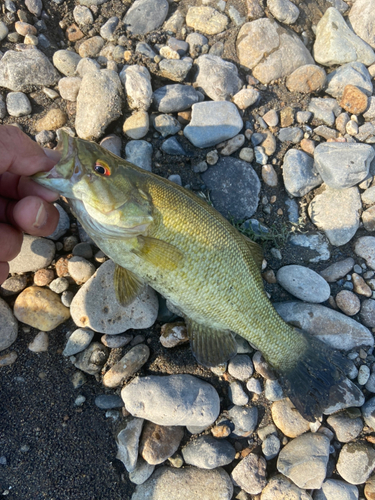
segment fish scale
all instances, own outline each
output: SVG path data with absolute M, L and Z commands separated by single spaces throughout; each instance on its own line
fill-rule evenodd
M 324 408 L 341 400 L 340 384 L 348 367 L 348 361 L 341 354 L 304 332 L 284 322 L 276 312 L 265 293 L 260 270 L 261 256 L 258 245 L 244 237 L 216 210 L 192 192 L 156 175 L 141 169 L 112 154 L 94 143 L 70 137 L 63 132 L 60 147 L 62 159 L 50 172 L 37 174 L 34 178 L 39 183 L 64 195 L 84 228 L 99 248 L 117 264 L 114 276 L 114 283 L 118 300 L 123 304 L 130 303 L 140 291 L 143 283 L 149 284 L 181 310 L 186 320 L 191 347 L 198 362 L 210 366 L 226 361 L 237 352 L 232 332 L 239 334 L 261 351 L 267 361 L 276 369 L 284 389 L 298 410 L 310 421 L 320 415 Z

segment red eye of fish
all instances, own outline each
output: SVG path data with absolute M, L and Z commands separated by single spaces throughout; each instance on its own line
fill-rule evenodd
M 95 172 L 101 175 L 110 176 L 111 174 L 111 173 L 110 169 L 106 163 L 98 160 L 99 161 L 96 161 L 94 168 Z

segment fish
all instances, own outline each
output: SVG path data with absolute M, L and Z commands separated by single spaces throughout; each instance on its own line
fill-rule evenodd
M 261 247 L 243 235 L 224 217 L 198 195 L 164 178 L 144 170 L 113 154 L 95 143 L 72 137 L 63 131 L 57 148 L 61 154 L 61 159 L 50 171 L 36 174 L 32 177 L 36 182 L 66 197 L 74 214 L 93 241 L 115 264 L 114 285 L 118 302 L 123 305 L 130 304 L 148 284 L 172 303 L 181 313 L 185 320 L 191 348 L 198 363 L 211 368 L 225 362 L 236 354 L 237 348 L 234 332 L 244 338 L 256 349 L 260 351 L 267 362 L 275 371 L 285 392 L 299 412 L 309 421 L 315 421 L 327 406 L 336 403 L 341 397 L 339 386 L 349 368 L 349 362 L 341 352 L 335 350 L 293 325 L 287 323 L 277 314 L 264 289 L 261 271 L 263 256 Z

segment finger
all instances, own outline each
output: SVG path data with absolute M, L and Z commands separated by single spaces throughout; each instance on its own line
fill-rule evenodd
M 23 237 L 22 232 L 14 227 L 7 224 L 0 224 L 0 243 L 1 241 L 0 250 L 0 262 L 6 262 L 14 259 L 19 252 L 21 248 Z
M 7 279 L 9 272 L 9 264 L 6 262 L 0 262 L 0 285 Z
M 20 199 L 29 195 L 38 196 L 49 202 L 56 201 L 60 195 L 42 186 L 35 183 L 31 178 L 17 175 L 9 172 L 4 172 L 0 177 L 0 195 L 8 199 Z
M 0 149 L 1 153 L 0 160 L 0 174 L 8 170 L 16 174 L 28 176 L 40 171 L 49 171 L 56 163 L 56 152 L 46 154 L 44 150 L 37 143 L 33 141 L 25 134 L 16 127 L 4 125 L 0 125 Z
M 14 205 L 12 215 L 14 223 L 22 230 L 30 235 L 47 236 L 54 232 L 57 226 L 59 219 L 59 213 L 56 208 L 52 205 L 37 197 L 29 196 L 19 201 Z

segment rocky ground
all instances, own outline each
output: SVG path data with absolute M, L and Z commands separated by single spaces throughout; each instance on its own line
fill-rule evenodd
M 135 0 L 51 0 L 3 1 L 0 14 L 0 123 L 18 126 L 45 147 L 55 147 L 60 130 L 98 142 L 117 155 L 202 194 L 241 231 L 263 245 L 266 260 L 263 271 L 265 287 L 279 314 L 347 355 L 352 364 L 342 387 L 342 403 L 328 408 L 320 420 L 309 424 L 293 407 L 259 352 L 238 337 L 238 355 L 225 366 L 207 370 L 196 364 L 187 343 L 185 324 L 151 288 L 125 308 L 115 301 L 113 282 L 114 266 L 81 229 L 64 200 L 59 201 L 60 224 L 48 239 L 25 236 L 21 254 L 11 263 L 10 276 L 0 289 L 0 396 L 0 492 L 13 499 L 174 499 L 349 500 L 375 498 L 375 361 L 373 352 L 375 321 L 375 111 L 373 80 L 375 73 L 375 0 L 307 0 L 227 0 Z

